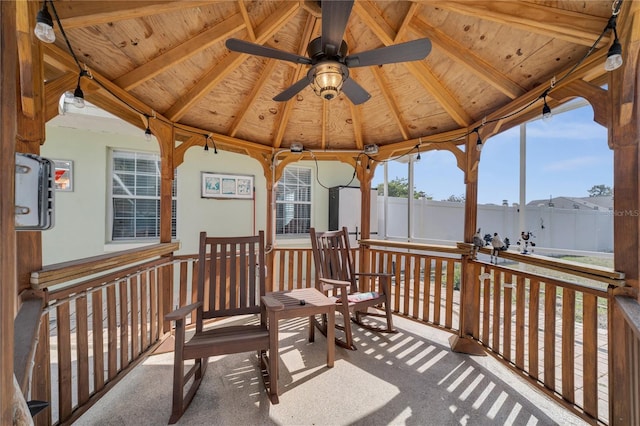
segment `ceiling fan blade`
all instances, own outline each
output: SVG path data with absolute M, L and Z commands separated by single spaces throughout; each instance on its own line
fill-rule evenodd
M 332 1 L 324 0 L 321 3 L 322 19 L 322 50 L 328 56 L 335 56 L 339 50 L 342 43 L 347 23 L 349 19 L 354 2 L 353 0 L 345 1 Z
M 351 68 L 375 65 L 382 65 L 392 63 L 413 61 L 423 59 L 431 52 L 431 43 L 428 38 L 424 38 L 407 42 L 358 53 L 346 57 L 345 62 L 346 66 Z
M 282 60 L 300 64 L 311 64 L 311 59 L 295 54 L 257 44 L 243 40 L 232 38 L 226 40 L 225 45 L 229 50 L 244 53 L 270 58 Z
M 344 81 L 342 88 L 342 91 L 351 101 L 354 105 L 358 105 L 365 102 L 371 98 L 370 94 L 356 82 L 353 79 L 349 78 Z
M 309 83 L 307 77 L 305 77 L 298 81 L 288 88 L 273 98 L 274 101 L 287 101 L 290 99 L 306 87 Z

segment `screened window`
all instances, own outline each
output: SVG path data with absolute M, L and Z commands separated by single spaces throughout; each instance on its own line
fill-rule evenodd
M 276 233 L 280 235 L 285 235 L 308 234 L 311 223 L 311 169 L 298 167 L 286 167 L 283 176 L 278 183 L 276 191 Z
M 159 238 L 160 234 L 160 159 L 157 154 L 121 151 L 112 151 L 112 232 L 111 239 L 115 241 L 136 239 Z M 172 224 L 172 237 L 176 237 L 176 176 L 174 175 L 172 194 L 171 218 Z

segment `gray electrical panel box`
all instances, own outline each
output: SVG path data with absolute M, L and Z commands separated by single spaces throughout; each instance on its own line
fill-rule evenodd
M 44 230 L 52 228 L 54 224 L 54 179 L 55 167 L 53 161 L 31 154 L 16 153 L 15 184 L 15 230 Z

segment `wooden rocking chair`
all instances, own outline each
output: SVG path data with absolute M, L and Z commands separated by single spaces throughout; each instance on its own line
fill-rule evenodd
M 312 248 L 316 272 L 318 289 L 336 301 L 336 310 L 343 315 L 343 325 L 336 324 L 336 328 L 343 330 L 345 339 L 336 338 L 336 344 L 351 350 L 356 350 L 352 335 L 350 320 L 361 326 L 375 331 L 388 332 L 395 332 L 393 327 L 389 288 L 390 284 L 391 274 L 379 273 L 355 273 L 349 241 L 348 229 L 344 227 L 338 231 L 316 232 L 314 228 L 310 229 Z M 357 277 L 370 277 L 377 278 L 379 286 L 379 291 L 359 292 Z M 361 320 L 366 315 L 386 317 L 386 328 L 379 327 Z M 316 327 L 326 335 L 326 320 L 323 316 L 322 322 L 315 320 Z M 369 309 L 383 304 L 384 314 Z
M 265 273 L 264 232 L 260 231 L 258 236 L 224 238 L 207 237 L 205 232 L 200 233 L 197 287 L 197 301 L 165 315 L 165 319 L 176 323 L 172 413 L 168 423 L 173 424 L 179 420 L 193 398 L 201 382 L 207 366 L 207 357 L 211 356 L 254 351 L 258 351 L 262 377 L 269 396 L 272 402 L 277 402 L 277 395 L 271 393 L 271 381 L 270 372 L 276 371 L 274 364 L 278 359 L 277 354 L 266 354 L 269 349 L 269 335 L 265 308 L 261 304 L 261 297 L 265 295 Z M 260 324 L 214 326 L 205 330 L 202 322 L 209 319 L 237 316 L 247 314 L 260 314 Z M 195 334 L 185 342 L 185 318 L 195 310 Z M 195 359 L 194 365 L 185 373 L 185 360 Z M 191 378 L 192 383 L 185 395 L 185 387 Z

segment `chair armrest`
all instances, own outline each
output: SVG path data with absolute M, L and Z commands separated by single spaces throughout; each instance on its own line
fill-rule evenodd
M 357 276 L 361 276 L 380 277 L 391 277 L 394 275 L 391 273 L 355 273 L 353 275 Z
M 326 284 L 341 288 L 347 288 L 351 286 L 351 282 L 347 281 L 338 280 L 325 278 L 319 278 L 319 281 Z
M 197 302 L 181 307 L 165 315 L 165 321 L 174 321 L 178 320 L 183 319 L 194 310 L 198 308 L 202 305 L 202 302 Z
M 261 297 L 261 300 L 263 305 L 266 309 L 268 311 L 277 311 L 284 310 L 284 305 L 279 301 L 272 297 L 268 295 L 266 295 Z

